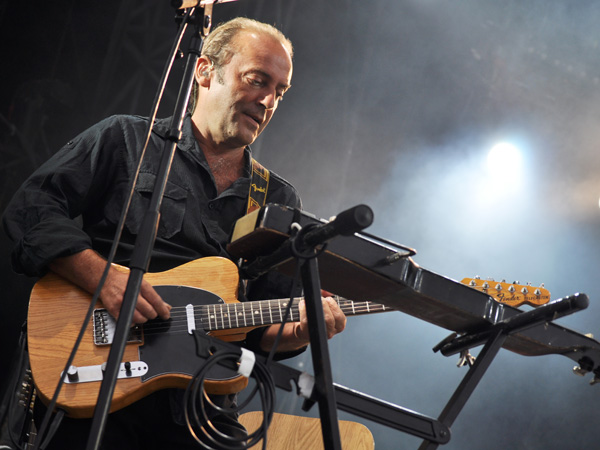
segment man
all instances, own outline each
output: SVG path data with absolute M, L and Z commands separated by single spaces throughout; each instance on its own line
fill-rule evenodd
M 248 147 L 266 127 L 291 82 L 293 53 L 291 43 L 276 28 L 248 19 L 237 18 L 218 27 L 207 38 L 195 71 L 195 110 L 184 122 L 183 135 L 178 145 L 161 209 L 161 219 L 149 271 L 166 270 L 188 261 L 207 256 L 228 256 L 225 247 L 233 225 L 246 211 L 250 181 L 251 154 Z M 25 182 L 7 209 L 4 218 L 5 229 L 15 244 L 13 263 L 16 270 L 31 275 L 41 275 L 49 268 L 91 293 L 95 290 L 105 265 L 103 256 L 107 255 L 147 125 L 146 119 L 128 116 L 115 116 L 101 122 L 71 141 Z M 103 442 L 104 448 L 195 448 L 195 443 L 177 418 L 177 397 L 161 391 L 110 415 Z M 158 120 L 154 125 L 149 147 L 144 160 L 115 262 L 127 265 L 130 252 L 152 189 L 168 127 L 168 121 Z M 153 318 L 169 319 L 171 309 L 148 283 L 144 281 L 136 305 L 133 321 L 141 324 Z M 128 276 L 112 269 L 99 297 L 111 315 L 118 316 Z M 300 322 L 286 324 L 278 352 L 300 352 L 309 342 L 307 321 L 303 309 Z M 84 445 L 88 430 L 86 421 L 66 419 L 54 442 L 54 448 L 79 448 Z M 248 294 L 254 299 L 289 295 L 289 282 L 273 273 L 253 283 Z M 266 201 L 300 207 L 300 200 L 294 187 L 272 172 Z M 340 332 L 345 328 L 345 317 L 334 301 L 327 297 L 323 302 L 328 337 Z M 269 352 L 279 327 L 272 326 L 249 334 L 244 344 L 254 350 Z

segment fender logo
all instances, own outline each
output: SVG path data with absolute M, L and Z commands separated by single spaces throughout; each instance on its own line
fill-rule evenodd
M 254 191 L 255 192 L 266 193 L 266 188 L 262 187 L 257 187 L 253 182 L 251 186 Z

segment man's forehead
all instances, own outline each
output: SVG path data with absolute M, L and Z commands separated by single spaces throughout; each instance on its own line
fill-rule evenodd
M 241 30 L 234 38 L 233 44 L 234 49 L 241 53 L 246 53 L 245 56 L 256 55 L 274 55 L 284 57 L 291 64 L 291 57 L 287 49 L 282 42 L 275 37 L 265 33 L 252 30 Z
M 272 77 L 276 75 L 287 79 L 286 83 L 289 84 L 292 72 L 292 61 L 288 51 L 280 41 L 270 35 L 243 30 L 236 36 L 236 40 L 234 48 L 234 54 L 231 61 L 244 71 L 257 72 Z

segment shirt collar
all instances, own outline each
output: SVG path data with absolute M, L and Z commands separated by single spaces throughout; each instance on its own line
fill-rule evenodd
M 207 167 L 206 159 L 197 142 L 194 136 L 193 130 L 193 126 L 191 118 L 191 114 L 186 114 L 182 126 L 182 136 L 178 144 L 179 149 L 196 155 Z M 166 140 L 168 134 L 171 118 L 156 119 L 153 130 L 156 134 Z M 243 177 L 250 178 L 252 169 L 251 170 L 252 152 L 250 146 L 246 146 L 244 152 L 244 172 Z

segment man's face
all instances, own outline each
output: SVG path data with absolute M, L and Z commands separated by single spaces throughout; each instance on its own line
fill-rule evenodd
M 206 102 L 199 107 L 207 110 L 198 112 L 205 117 L 207 138 L 216 144 L 224 144 L 230 148 L 237 148 L 252 144 L 269 122 L 283 95 L 290 86 L 292 71 L 292 62 L 289 54 L 279 42 L 271 37 L 248 31 L 242 31 L 234 39 L 235 52 L 230 62 L 211 74 L 211 81 L 205 96 Z

